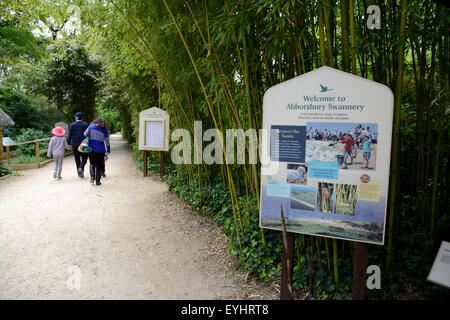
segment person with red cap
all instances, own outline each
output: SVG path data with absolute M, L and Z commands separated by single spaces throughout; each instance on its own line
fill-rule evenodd
M 64 150 L 72 148 L 67 142 L 65 138 L 65 129 L 61 127 L 55 127 L 52 131 L 54 136 L 51 138 L 47 153 L 47 156 L 50 157 L 53 155 L 54 163 L 54 171 L 53 178 L 60 180 L 62 179 L 61 175 L 62 167 L 64 156 Z

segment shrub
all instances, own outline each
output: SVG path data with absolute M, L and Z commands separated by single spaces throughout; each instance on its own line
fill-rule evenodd
M 12 170 L 8 167 L 6 165 L 0 164 L 0 177 L 4 176 L 8 174 L 11 174 L 12 172 Z
M 122 117 L 120 113 L 114 106 L 106 105 L 101 105 L 96 107 L 96 117 L 100 117 L 100 116 L 106 119 L 108 123 L 108 129 L 110 133 L 114 133 L 120 131 L 122 126 Z
M 29 128 L 27 129 L 20 129 L 19 134 L 14 137 L 15 141 L 18 142 L 32 141 L 33 140 L 47 138 L 51 137 L 50 133 L 48 134 L 36 129 Z M 35 154 L 35 144 L 31 143 L 18 146 L 19 155 L 23 155 L 34 156 Z M 48 148 L 49 141 L 40 142 L 40 148 L 43 149 Z
M 20 135 L 19 131 L 24 128 L 30 128 L 40 130 L 46 132 L 50 132 L 56 122 L 63 121 L 65 118 L 64 114 L 53 107 L 46 105 L 45 102 L 37 98 L 27 96 L 8 87 L 0 87 L 0 108 L 10 116 L 15 121 L 15 126 L 4 128 L 4 136 L 14 137 Z

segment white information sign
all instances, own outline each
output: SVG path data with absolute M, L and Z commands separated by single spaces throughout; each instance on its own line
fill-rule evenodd
M 442 241 L 440 248 L 436 257 L 429 275 L 427 280 L 434 283 L 445 286 L 445 287 L 450 288 L 450 242 Z
M 167 112 L 157 107 L 155 107 L 145 110 L 140 113 L 139 128 L 139 150 L 162 151 L 168 151 L 169 147 L 169 116 Z
M 281 230 L 281 206 L 288 226 L 286 231 L 383 245 L 384 241 L 389 178 L 393 109 L 393 95 L 389 87 L 330 67 L 322 67 L 313 71 L 287 81 L 268 89 L 264 96 L 263 107 L 263 129 L 269 130 L 268 143 L 262 143 L 262 154 L 271 160 L 262 166 L 261 177 L 260 227 Z

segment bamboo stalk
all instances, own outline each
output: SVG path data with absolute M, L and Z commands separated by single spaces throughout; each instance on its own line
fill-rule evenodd
M 321 10 L 319 4 L 318 6 L 318 14 L 319 20 L 318 18 L 319 24 L 319 38 L 320 52 L 321 64 L 322 66 L 327 65 L 326 61 L 325 50 L 325 45 L 324 32 L 323 27 L 324 29 L 323 22 L 323 11 Z
M 392 247 L 393 231 L 394 217 L 396 206 L 396 199 L 397 181 L 399 165 L 400 128 L 400 121 L 402 97 L 403 81 L 403 69 L 405 41 L 406 17 L 408 0 L 402 0 L 401 7 L 401 15 L 399 31 L 400 34 L 399 38 L 398 67 L 396 87 L 395 93 L 396 97 L 394 107 L 394 123 L 392 153 L 391 175 L 389 193 L 390 200 L 388 228 L 387 251 L 386 269 L 389 269 L 391 264 Z
M 333 260 L 334 272 L 334 276 L 336 288 L 339 288 L 339 281 L 338 262 L 338 248 L 337 241 L 336 239 L 332 239 L 333 249 Z
M 354 13 L 353 0 L 348 0 L 349 15 L 350 35 L 350 43 L 351 47 L 350 50 L 351 54 L 352 72 L 354 74 L 356 74 L 356 51 L 355 38 Z
M 327 259 L 327 264 L 328 270 L 330 273 L 331 269 L 330 254 L 329 249 L 328 238 L 325 238 L 325 243 Z
M 333 46 L 331 32 L 331 28 L 328 9 L 328 0 L 324 0 L 323 3 L 324 20 L 327 37 L 327 65 L 331 66 L 332 67 L 334 66 L 333 55 Z
M 348 36 L 349 38 L 348 31 L 348 2 L 345 0 L 341 0 L 341 26 L 342 48 L 342 52 L 341 54 L 343 58 L 343 70 L 347 72 L 349 71 L 350 67 L 350 63 L 348 45 L 349 47 L 348 41 L 349 43 Z
M 435 217 L 436 205 L 437 191 L 438 177 L 440 165 L 439 166 L 440 153 L 441 149 L 440 147 L 443 134 L 444 131 L 439 131 L 439 132 L 436 144 L 435 155 L 434 167 L 433 182 L 432 198 L 431 215 L 431 225 L 430 230 L 432 235 L 434 233 Z

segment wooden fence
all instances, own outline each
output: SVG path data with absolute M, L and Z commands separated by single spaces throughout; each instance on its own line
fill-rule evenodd
M 53 159 L 48 159 L 41 162 L 40 159 L 40 155 L 46 153 L 49 149 L 40 149 L 39 143 L 44 141 L 48 141 L 52 138 L 45 138 L 43 139 L 38 139 L 30 141 L 21 142 L 13 144 L 6 146 L 6 161 L 7 165 L 15 170 L 24 170 L 29 169 L 40 168 L 53 161 Z M 32 144 L 30 143 L 35 143 L 35 154 L 36 158 L 35 163 L 19 164 L 11 164 L 11 147 L 27 144 Z M 69 154 L 72 152 L 70 150 Z

